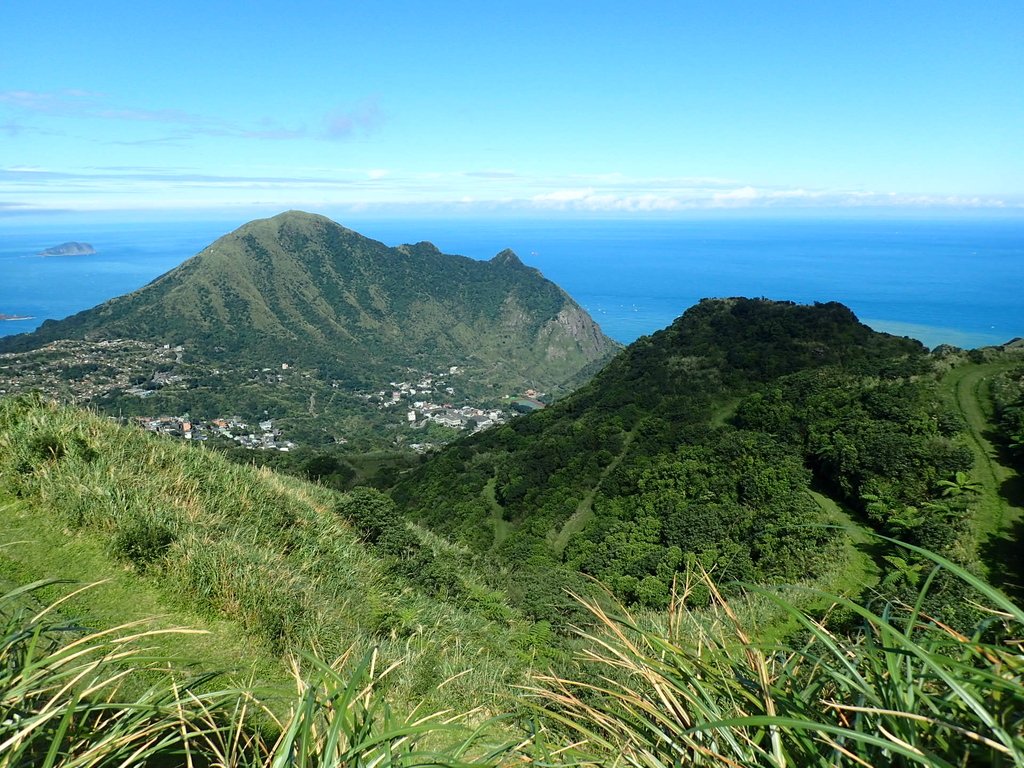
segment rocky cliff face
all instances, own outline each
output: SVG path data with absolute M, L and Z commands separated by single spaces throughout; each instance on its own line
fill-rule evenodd
M 574 342 L 578 347 L 583 355 L 597 357 L 607 354 L 608 349 L 607 340 L 597 323 L 579 306 L 573 302 L 561 309 L 553 322 L 556 327 L 554 333 L 555 337 L 563 335 Z M 549 349 L 548 356 L 550 358 L 560 354 L 560 345 L 554 345 Z

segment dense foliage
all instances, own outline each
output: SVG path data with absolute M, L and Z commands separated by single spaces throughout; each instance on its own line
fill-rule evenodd
M 1018 471 L 1024 473 L 1024 367 L 1008 370 L 993 382 L 992 392 L 996 413 L 996 417 L 1000 440 L 1014 461 Z
M 699 561 L 727 580 L 762 581 L 814 579 L 835 565 L 840 517 L 816 501 L 811 491 L 823 491 L 885 533 L 914 534 L 910 540 L 950 552 L 960 546 L 962 563 L 973 558 L 964 508 L 925 509 L 942 496 L 943 483 L 970 469 L 971 455 L 957 437 L 962 425 L 937 394 L 932 361 L 920 343 L 872 332 L 840 304 L 801 306 L 764 300 L 704 300 L 667 329 L 635 343 L 578 392 L 553 407 L 491 432 L 461 441 L 402 480 L 393 495 L 416 519 L 510 563 L 523 577 L 551 579 L 576 572 L 596 577 L 628 603 L 652 607 L 667 605 L 673 577 L 686 565 Z

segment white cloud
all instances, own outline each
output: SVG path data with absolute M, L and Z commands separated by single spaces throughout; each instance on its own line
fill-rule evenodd
M 352 107 L 340 108 L 328 115 L 322 137 L 331 140 L 339 140 L 348 139 L 358 134 L 368 134 L 377 130 L 384 121 L 384 114 L 376 99 L 367 99 Z
M 731 201 L 735 200 L 742 201 L 748 201 L 756 199 L 760 196 L 759 192 L 753 187 L 749 186 L 739 188 L 723 192 L 715 192 L 711 199 L 715 201 Z
M 532 197 L 532 200 L 539 203 L 566 203 L 584 201 L 593 198 L 595 192 L 593 188 L 586 189 L 567 189 L 557 190 L 552 192 L 539 194 Z
M 516 213 L 577 212 L 588 215 L 613 214 L 667 214 L 689 211 L 780 209 L 785 210 L 886 208 L 893 209 L 1024 209 L 1024 200 L 952 195 L 911 195 L 865 190 L 838 190 L 759 186 L 708 178 L 628 177 L 620 174 L 556 176 L 470 170 L 409 172 L 403 169 L 306 167 L 285 169 L 275 166 L 207 171 L 181 167 L 111 166 L 64 170 L 23 163 L 0 168 L 0 198 L 13 203 L 82 210 L 123 210 L 166 207 L 201 208 L 263 204 L 282 208 L 371 206 L 379 210 L 449 210 Z

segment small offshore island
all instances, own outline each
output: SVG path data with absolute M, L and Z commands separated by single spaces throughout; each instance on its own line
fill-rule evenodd
M 66 242 L 56 246 L 42 250 L 36 255 L 43 256 L 66 256 L 89 255 L 95 254 L 96 251 L 90 243 L 73 242 Z

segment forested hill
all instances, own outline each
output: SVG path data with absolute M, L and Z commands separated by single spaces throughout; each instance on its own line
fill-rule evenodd
M 486 262 L 443 254 L 429 242 L 390 248 L 320 216 L 294 211 L 246 224 L 140 290 L 60 321 L 48 321 L 34 333 L 0 339 L 0 351 L 28 350 L 54 340 L 127 338 L 186 346 L 190 359 L 278 367 L 285 362 L 315 369 L 322 377 L 372 386 L 408 366 L 428 372 L 462 364 L 480 380 L 546 389 L 559 385 L 619 348 L 565 292 L 507 251 Z
M 395 488 L 394 497 L 413 517 L 495 556 L 522 572 L 522 583 L 555 582 L 581 572 L 599 578 L 627 601 L 652 606 L 665 605 L 673 576 L 695 559 L 727 579 L 788 581 L 825 576 L 829 570 L 849 569 L 843 578 L 860 579 L 843 538 L 825 524 L 851 525 L 842 507 L 878 529 L 970 560 L 974 557 L 964 510 L 950 510 L 941 484 L 970 469 L 971 455 L 959 436 L 963 424 L 938 398 L 934 359 L 920 343 L 871 331 L 840 303 L 803 306 L 763 299 L 703 300 L 666 329 L 633 343 L 583 389 L 551 408 L 448 447 Z

